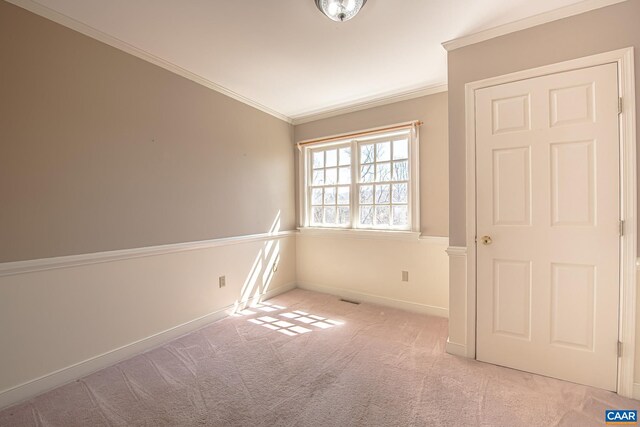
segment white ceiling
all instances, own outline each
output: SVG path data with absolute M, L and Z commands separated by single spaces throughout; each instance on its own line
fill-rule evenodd
M 323 16 L 311 0 L 33 0 L 38 3 L 194 74 L 269 109 L 291 118 L 297 118 L 342 106 L 446 83 L 446 54 L 442 42 L 580 2 L 575 0 L 369 0 L 358 16 L 345 23 L 336 23 Z

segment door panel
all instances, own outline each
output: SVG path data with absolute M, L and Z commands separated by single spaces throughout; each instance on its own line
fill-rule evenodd
M 494 323 L 493 332 L 497 334 L 503 334 L 522 339 L 530 340 L 531 268 L 530 262 L 525 261 L 501 260 L 495 259 L 494 264 L 494 295 Z
M 476 92 L 477 266 L 477 356 L 480 360 L 611 390 L 616 390 L 619 283 L 619 158 L 617 65 L 608 64 L 486 88 Z M 491 244 L 483 244 L 481 236 L 491 236 Z
M 530 225 L 530 205 L 531 185 L 530 166 L 530 147 L 515 147 L 497 150 L 493 151 L 493 199 L 494 225 Z
M 595 285 L 595 267 L 591 265 L 561 264 L 552 263 L 551 268 L 552 272 L 551 315 L 551 341 L 552 345 L 568 346 L 589 351 L 593 351 L 595 301 L 594 297 Z
M 575 141 L 555 143 L 551 143 L 551 192 L 552 226 L 594 226 L 595 214 L 595 168 L 594 149 L 595 141 Z

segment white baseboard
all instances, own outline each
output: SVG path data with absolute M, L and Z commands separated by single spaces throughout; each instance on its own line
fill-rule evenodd
M 464 345 L 452 342 L 448 339 L 446 345 L 446 352 L 449 354 L 462 357 L 468 357 L 467 354 L 467 347 Z
M 330 287 L 304 282 L 298 282 L 297 288 L 334 295 L 339 297 L 361 302 L 365 302 L 419 313 L 448 318 L 449 311 L 445 308 L 432 306 L 406 301 L 368 294 L 341 288 Z
M 633 386 L 633 396 L 632 394 L 633 399 L 640 400 L 640 383 L 634 383 Z
M 234 305 L 230 305 L 208 314 L 134 342 L 53 372 L 0 392 L 0 409 L 14 405 L 48 391 L 81 378 L 99 370 L 113 365 L 121 361 L 160 346 L 174 339 L 194 331 L 228 316 L 235 309 Z M 268 291 L 262 295 L 250 299 L 247 304 L 268 299 L 280 294 L 292 290 L 297 286 L 294 282 Z

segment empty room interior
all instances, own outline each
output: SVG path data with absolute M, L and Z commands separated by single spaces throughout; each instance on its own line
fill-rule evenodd
M 640 70 L 640 0 L 245 0 L 0 0 L 0 426 L 566 426 L 637 425 L 640 397 L 640 323 L 638 281 L 637 83 Z

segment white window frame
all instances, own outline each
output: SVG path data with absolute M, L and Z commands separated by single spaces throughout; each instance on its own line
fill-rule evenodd
M 299 168 L 299 191 L 300 227 L 301 231 L 315 231 L 362 232 L 371 233 L 382 232 L 386 234 L 404 234 L 409 233 L 419 235 L 420 231 L 419 165 L 419 137 L 417 125 L 406 129 L 389 132 L 371 133 L 370 135 L 343 139 L 336 137 L 329 142 L 322 142 L 299 146 L 300 151 L 298 164 Z M 359 223 L 360 218 L 359 187 L 368 183 L 360 183 L 360 145 L 386 141 L 391 141 L 405 135 L 408 139 L 409 184 L 408 195 L 408 227 L 376 227 L 364 226 Z M 342 226 L 336 225 L 325 226 L 319 225 L 311 225 L 311 186 L 313 172 L 312 159 L 312 151 L 351 146 L 351 165 L 350 202 L 350 222 Z M 370 133 L 368 130 L 361 133 Z M 390 181 L 390 185 L 394 182 Z
M 353 228 L 354 220 L 354 196 L 353 191 L 354 181 L 354 165 L 353 144 L 350 142 L 340 141 L 336 143 L 328 145 L 316 145 L 307 147 L 305 166 L 306 170 L 305 176 L 306 180 L 306 188 L 308 196 L 304 206 L 307 214 L 307 223 L 309 227 L 323 228 L 332 228 L 349 229 Z M 336 224 L 331 226 L 311 225 L 312 196 L 308 190 L 312 188 L 341 187 L 350 187 L 350 200 L 348 205 L 338 205 L 338 194 L 336 191 L 336 206 L 348 206 L 350 209 L 350 219 L 348 223 L 343 225 Z M 316 169 L 313 168 L 313 153 L 317 151 L 323 151 L 330 148 L 337 149 L 338 153 L 335 167 L 337 171 L 336 179 L 338 183 L 332 184 L 312 185 L 313 174 Z M 351 161 L 349 166 L 350 170 L 350 184 L 339 184 L 339 172 L 340 168 L 339 161 L 339 149 L 347 147 L 351 148 Z M 325 172 L 325 181 L 326 179 L 326 156 L 323 168 Z M 323 209 L 325 205 L 323 199 Z

